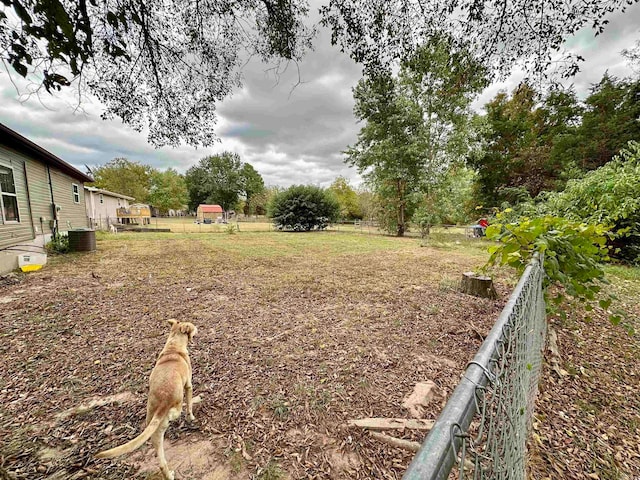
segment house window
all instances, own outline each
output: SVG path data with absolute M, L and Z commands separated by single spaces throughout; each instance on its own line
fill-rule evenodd
M 99 194 L 99 200 L 102 205 L 104 202 L 103 194 Z
M 11 168 L 0 165 L 0 220 L 2 223 L 9 222 L 19 222 L 19 215 L 18 204 L 13 173 Z
M 72 184 L 73 194 L 73 199 L 76 204 L 80 203 L 80 201 L 79 186 L 76 184 Z

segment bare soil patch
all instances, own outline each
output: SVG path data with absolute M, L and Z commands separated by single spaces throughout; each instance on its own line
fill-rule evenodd
M 195 409 L 198 429 L 194 431 L 182 421 L 175 421 L 167 432 L 167 459 L 181 479 L 256 478 L 400 478 L 414 454 L 376 441 L 363 431 L 344 427 L 348 419 L 372 417 L 408 418 L 402 402 L 418 382 L 433 381 L 441 395 L 424 409 L 424 418 L 434 419 L 500 311 L 510 288 L 498 282 L 501 301 L 483 300 L 457 293 L 453 288 L 462 273 L 483 263 L 478 254 L 422 247 L 418 241 L 340 233 L 314 234 L 242 233 L 234 235 L 105 235 L 98 242 L 98 252 L 53 259 L 45 269 L 0 288 L 0 296 L 13 299 L 0 307 L 0 473 L 17 479 L 154 478 L 156 465 L 150 446 L 131 456 L 110 461 L 95 461 L 93 454 L 131 439 L 140 432 L 144 419 L 148 376 L 167 334 L 166 318 L 194 321 L 200 332 L 190 350 L 194 371 L 194 392 L 204 399 Z M 125 402 L 109 402 L 63 417 L 55 416 L 93 400 L 130 392 Z M 421 441 L 425 431 L 409 430 L 397 434 L 406 440 Z

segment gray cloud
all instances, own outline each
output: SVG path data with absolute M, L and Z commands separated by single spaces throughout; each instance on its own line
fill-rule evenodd
M 636 40 L 640 39 L 640 29 L 638 21 L 640 17 L 640 3 L 628 6 L 625 12 L 616 12 L 607 17 L 610 23 L 602 34 L 596 36 L 594 31 L 587 26 L 566 40 L 564 46 L 565 50 L 584 57 L 585 61 L 580 63 L 580 72 L 574 77 L 564 82 L 566 86 L 573 85 L 579 97 L 584 98 L 588 95 L 590 87 L 594 84 L 599 82 L 606 70 L 613 76 L 623 77 L 630 76 L 632 72 L 621 53 L 623 49 L 632 47 Z M 496 82 L 486 89 L 473 104 L 475 110 L 481 110 L 483 106 L 501 90 L 511 91 L 526 77 L 522 71 L 516 71 L 505 80 Z
M 217 106 L 220 117 L 217 131 L 221 141 L 213 147 L 197 149 L 186 147 L 155 149 L 147 144 L 145 132 L 139 133 L 118 121 L 102 121 L 99 117 L 101 110 L 100 103 L 88 96 L 79 111 L 72 92 L 64 92 L 55 97 L 41 94 L 41 102 L 35 97 L 21 103 L 6 72 L 0 73 L 0 121 L 23 134 L 81 169 L 88 165 L 102 164 L 120 155 L 161 169 L 172 167 L 183 172 L 204 156 L 227 150 L 238 152 L 243 161 L 251 163 L 262 176 L 267 184 L 285 186 L 296 183 L 310 183 L 327 187 L 339 174 L 347 177 L 354 183 L 360 183 L 356 170 L 345 165 L 341 151 L 355 142 L 359 128 L 352 113 L 353 105 L 351 90 L 361 76 L 361 69 L 346 56 L 330 45 L 328 32 L 320 30 L 315 49 L 298 64 L 290 63 L 275 69 L 254 59 L 245 66 L 243 87 Z M 607 68 L 612 75 L 625 76 L 630 72 L 619 53 L 622 49 L 630 47 L 640 35 L 635 19 L 640 18 L 640 3 L 628 8 L 627 12 L 612 14 L 610 24 L 604 34 L 594 38 L 592 30 L 586 29 L 567 41 L 567 47 L 587 58 L 580 74 L 572 80 L 580 94 L 585 94 L 590 84 L 598 81 Z M 501 89 L 511 90 L 522 78 L 521 72 L 489 87 L 473 105 L 478 110 Z M 28 86 L 14 78 L 23 92 Z

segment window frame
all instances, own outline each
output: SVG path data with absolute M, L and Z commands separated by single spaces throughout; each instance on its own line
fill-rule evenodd
M 21 217 L 19 201 L 18 201 L 16 184 L 14 170 L 13 166 L 0 163 L 0 167 L 6 168 L 11 170 L 11 174 L 12 178 L 13 186 L 15 193 L 6 192 L 2 191 L 1 183 L 0 186 L 0 224 L 21 224 Z M 6 220 L 4 212 L 4 197 L 7 196 L 15 198 L 16 205 L 18 218 L 17 220 Z
M 80 204 L 80 192 L 79 185 L 74 183 L 72 183 L 72 192 L 73 200 L 75 204 Z M 76 199 L 77 196 L 77 201 Z

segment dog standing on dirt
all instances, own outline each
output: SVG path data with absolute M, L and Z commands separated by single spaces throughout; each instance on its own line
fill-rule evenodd
M 157 360 L 149 381 L 150 385 L 147 407 L 146 428 L 140 435 L 127 443 L 117 447 L 98 453 L 96 458 L 111 458 L 132 452 L 141 446 L 150 438 L 156 450 L 161 470 L 166 480 L 174 480 L 174 472 L 169 470 L 164 452 L 164 435 L 170 421 L 180 417 L 182 410 L 183 394 L 186 390 L 187 415 L 190 421 L 195 420 L 192 409 L 192 370 L 187 348 L 193 337 L 197 332 L 197 328 L 190 322 L 179 322 L 173 319 L 167 321 L 171 326 L 170 334 L 164 347 Z

